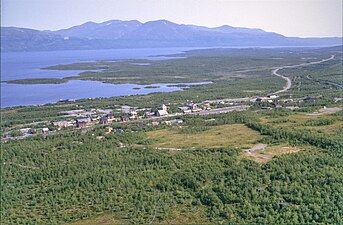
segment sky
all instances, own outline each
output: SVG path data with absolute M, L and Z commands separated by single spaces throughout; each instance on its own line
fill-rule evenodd
M 161 19 L 165 19 L 180 24 L 191 24 L 212 27 L 227 25 L 238 27 L 258 28 L 292 37 L 342 37 L 342 0 L 1 0 L 1 26 L 13 26 L 44 30 L 54 30 L 66 28 L 84 23 L 88 21 L 101 22 L 114 19 L 127 20 L 137 20 L 144 22 Z

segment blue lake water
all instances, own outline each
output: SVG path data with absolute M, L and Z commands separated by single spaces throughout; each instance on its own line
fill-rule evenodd
M 22 105 L 36 105 L 56 102 L 62 99 L 72 99 L 93 98 L 106 97 L 121 96 L 143 94 L 147 94 L 155 92 L 170 92 L 180 90 L 182 89 L 179 87 L 167 87 L 171 84 L 153 84 L 154 86 L 158 86 L 158 88 L 144 88 L 148 85 L 124 84 L 111 84 L 93 81 L 72 80 L 64 84 L 38 84 L 28 85 L 8 84 L 6 83 L 2 84 L 3 89 L 6 90 L 6 94 L 1 96 L 1 106 L 6 107 Z M 209 82 L 203 82 L 201 83 L 188 83 L 191 85 L 205 84 Z M 132 88 L 134 88 L 141 88 L 138 90 Z
M 42 70 L 40 69 L 50 66 L 60 64 L 67 64 L 79 62 L 86 62 L 102 60 L 144 59 L 156 60 L 171 59 L 168 57 L 155 57 L 159 55 L 179 53 L 191 49 L 189 48 L 155 48 L 151 49 L 117 49 L 95 50 L 77 50 L 61 51 L 39 52 L 19 52 L 1 53 L 1 81 L 29 78 L 61 78 L 72 75 L 76 75 L 81 71 L 64 71 Z
M 63 71 L 41 70 L 41 68 L 59 64 L 68 64 L 78 62 L 85 62 L 101 60 L 145 59 L 154 60 L 159 60 L 170 59 L 167 57 L 153 57 L 157 55 L 173 54 L 192 49 L 190 48 L 165 48 L 159 49 L 156 48 L 152 49 L 120 49 L 63 51 L 39 52 L 1 53 L 1 81 L 31 78 L 60 78 L 75 75 L 83 71 Z M 70 98 L 75 99 L 103 97 L 121 96 L 137 94 L 146 94 L 154 92 L 167 92 L 180 90 L 180 87 L 167 87 L 168 84 L 153 84 L 153 86 L 159 86 L 161 88 L 147 89 L 142 86 L 130 84 L 106 84 L 94 81 L 69 81 L 68 83 L 58 84 L 39 84 L 29 85 L 1 83 L 1 108 L 13 106 L 21 106 L 52 103 L 62 99 L 66 99 Z M 138 91 L 132 88 L 140 88 Z

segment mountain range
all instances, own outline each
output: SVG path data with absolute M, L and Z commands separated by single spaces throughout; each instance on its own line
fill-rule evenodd
M 212 28 L 201 26 L 178 24 L 165 20 L 160 20 L 143 23 L 136 20 L 127 21 L 115 20 L 111 20 L 101 23 L 89 22 L 68 28 L 55 31 L 46 30 L 42 31 L 31 29 L 15 27 L 1 27 L 1 51 L 7 52 L 14 51 L 39 51 L 62 50 L 98 49 L 121 48 L 142 48 L 165 47 L 223 47 L 274 46 L 323 46 L 342 45 L 342 37 L 324 38 L 306 38 L 286 37 L 279 34 L 258 29 L 245 28 L 228 26 L 228 25 Z

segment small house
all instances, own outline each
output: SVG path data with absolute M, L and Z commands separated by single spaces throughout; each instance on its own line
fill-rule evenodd
M 113 123 L 111 122 L 116 121 L 117 121 L 117 118 L 112 114 L 107 114 L 106 116 L 102 117 L 100 122 L 103 124 Z
M 276 108 L 282 108 L 282 105 L 278 103 L 272 103 L 272 105 Z
M 77 127 L 82 128 L 87 127 L 88 122 L 87 124 L 87 122 L 81 122 L 83 121 L 77 123 Z
M 21 131 L 20 132 L 24 134 L 27 134 L 31 132 L 31 128 L 23 128 L 19 130 Z
M 256 98 L 255 102 L 262 102 L 264 100 L 261 98 Z
M 80 118 L 76 119 L 77 128 L 78 127 L 85 127 L 87 126 L 89 122 L 91 122 L 90 118 Z
M 177 123 L 175 124 L 183 123 L 183 120 L 179 119 L 173 119 L 175 120 L 164 121 L 164 123 L 168 125 L 174 124 Z
M 179 119 L 174 119 L 176 120 L 171 120 L 172 123 L 183 123 L 183 120 Z
M 147 118 L 153 118 L 151 117 L 155 114 L 150 111 L 152 110 L 145 110 L 144 113 L 144 117 Z
M 191 109 L 190 110 L 188 106 L 182 106 L 177 108 L 182 111 L 182 113 L 186 114 L 187 113 L 191 113 L 192 112 Z
M 100 120 L 100 123 L 103 124 L 109 124 L 110 122 L 108 118 L 109 117 L 104 116 L 106 117 L 102 117 Z
M 129 117 L 127 116 L 121 116 L 121 121 L 124 122 L 128 122 L 129 121 Z
M 202 104 L 202 109 L 205 110 L 210 110 L 211 109 L 210 104 L 211 103 L 206 103 Z
M 114 120 L 115 118 L 113 114 L 108 114 L 105 116 L 109 119 L 107 120 Z
M 295 101 L 292 99 L 283 99 L 279 101 L 286 103 L 289 103 Z
M 159 125 L 159 122 L 158 121 L 155 121 L 151 122 L 152 127 L 153 126 L 155 126 Z
M 138 115 L 136 111 L 130 111 L 129 116 L 130 114 L 129 118 L 132 119 L 137 119 L 137 115 Z
M 42 128 L 42 133 L 45 134 L 49 132 L 49 128 Z
M 190 104 L 189 105 L 189 109 L 193 111 L 198 109 L 198 105 L 193 103 L 192 103 Z
M 280 96 L 278 96 L 274 94 L 271 94 L 267 95 L 267 98 L 274 99 L 278 98 Z
M 131 108 L 130 106 L 125 106 L 125 105 L 121 107 L 121 112 L 126 114 L 130 112 Z
M 60 128 L 65 128 L 69 126 L 69 122 L 67 121 L 55 121 L 57 122 L 52 122 L 52 125 L 57 127 Z
M 76 119 L 77 124 L 78 123 L 82 122 L 89 123 L 91 121 L 90 118 L 86 117 L 87 118 L 80 118 Z

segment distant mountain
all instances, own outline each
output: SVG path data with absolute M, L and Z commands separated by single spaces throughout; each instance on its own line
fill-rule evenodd
M 88 22 L 81 25 L 76 26 L 66 29 L 59 30 L 51 33 L 53 33 L 64 36 L 74 37 L 78 37 L 92 39 L 118 39 L 122 37 L 126 34 L 131 32 L 137 29 L 143 24 L 136 20 L 128 21 L 112 20 L 101 23 Z
M 84 49 L 119 48 L 184 47 L 216 47 L 223 46 L 227 47 L 248 46 L 330 46 L 342 44 L 342 38 L 290 38 L 276 33 L 264 31 L 260 29 L 255 29 L 235 27 L 226 25 L 218 27 L 212 28 L 201 26 L 178 24 L 165 20 L 160 20 L 143 23 L 136 20 L 127 21 L 116 20 L 112 20 L 100 23 L 89 22 L 66 29 L 54 31 L 40 31 L 31 29 L 11 27 L 1 27 L 1 51 L 46 51 L 51 50 Z
M 69 45 L 71 49 L 73 45 L 72 43 L 79 42 L 79 40 L 72 38 L 64 38 L 59 35 L 53 33 L 35 30 L 31 29 L 11 27 L 1 27 L 1 51 L 22 51 L 43 50 L 41 51 L 48 50 L 52 50 L 59 49 L 58 45 L 67 49 Z

